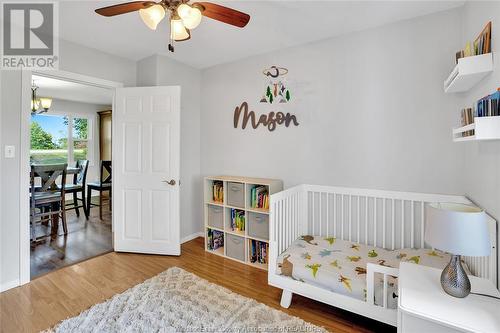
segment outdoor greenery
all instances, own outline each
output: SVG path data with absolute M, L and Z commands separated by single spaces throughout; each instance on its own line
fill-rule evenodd
M 73 137 L 76 139 L 87 139 L 88 123 L 87 119 L 83 118 L 73 118 Z M 65 116 L 63 121 L 65 125 L 69 124 L 68 118 L 66 117 Z
M 52 134 L 43 129 L 38 122 L 33 120 L 31 124 L 31 145 L 30 158 L 32 163 L 47 164 L 51 164 L 68 163 L 68 142 L 67 138 L 60 138 L 56 141 L 53 137 Z M 83 118 L 73 118 L 73 135 L 74 139 L 73 160 L 86 159 L 87 157 L 87 143 L 85 140 L 87 137 L 88 126 L 87 119 Z M 68 126 L 68 118 L 64 117 L 64 123 Z
M 56 145 L 53 141 L 52 135 L 44 130 L 35 120 L 31 124 L 31 149 L 57 149 Z

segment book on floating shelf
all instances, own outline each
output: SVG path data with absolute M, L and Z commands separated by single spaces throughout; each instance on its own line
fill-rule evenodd
M 231 227 L 232 231 L 245 231 L 245 212 L 244 210 L 234 209 L 232 207 L 231 212 Z
M 482 98 L 477 102 L 475 116 L 478 117 L 483 117 L 500 116 L 500 87 L 498 90 L 492 94 L 489 95 Z
M 458 65 L 458 60 L 462 58 L 473 56 L 481 55 L 491 53 L 491 37 L 492 25 L 491 21 L 486 24 L 484 28 L 472 43 L 469 40 L 466 44 L 464 49 L 456 52 L 456 62 Z
M 254 208 L 268 209 L 269 207 L 269 194 L 267 186 L 256 186 L 251 189 L 251 207 Z
M 492 25 L 489 21 L 473 42 L 468 41 L 463 50 L 456 52 L 455 56 L 456 64 L 446 80 L 444 82 L 444 89 L 446 93 L 453 93 L 464 92 L 469 90 L 494 70 L 493 57 L 491 42 Z
M 453 139 L 455 142 L 476 140 L 500 140 L 500 87 L 498 90 L 491 94 L 482 98 L 475 103 L 472 108 L 466 108 L 461 111 L 461 127 L 452 130 L 453 135 Z
M 473 108 L 465 108 L 467 109 L 462 109 L 461 114 L 461 127 L 466 126 L 473 123 L 474 121 L 474 113 Z M 463 137 L 472 136 L 474 135 L 474 130 L 472 129 L 461 133 Z
M 267 243 L 255 240 L 251 240 L 250 243 L 250 262 L 253 263 L 263 264 L 267 264 L 268 256 L 267 258 L 268 252 L 268 245 Z
M 214 181 L 213 184 L 212 188 L 213 194 L 213 201 L 216 202 L 223 203 L 224 201 L 224 191 L 223 182 L 221 181 Z
M 224 233 L 216 230 L 208 229 L 207 234 L 207 248 L 210 250 L 214 251 L 224 246 Z

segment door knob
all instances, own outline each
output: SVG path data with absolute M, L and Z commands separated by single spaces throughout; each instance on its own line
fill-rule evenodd
M 176 182 L 174 179 L 169 180 L 171 181 L 163 180 L 162 182 L 166 183 L 173 186 L 177 183 Z

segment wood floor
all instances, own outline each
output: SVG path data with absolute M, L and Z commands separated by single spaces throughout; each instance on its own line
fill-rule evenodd
M 333 332 L 396 332 L 395 328 L 295 295 L 291 307 L 287 310 L 279 307 L 280 290 L 267 285 L 267 272 L 208 253 L 203 250 L 203 238 L 198 238 L 182 245 L 182 255 L 178 257 L 133 254 L 127 253 L 110 253 L 43 275 L 24 286 L 13 289 L 0 294 L 0 332 L 37 332 L 52 326 L 61 320 L 75 315 L 95 304 L 103 301 L 173 266 L 180 267 L 203 278 L 228 288 L 244 296 L 250 297 L 292 315 L 300 317 L 307 321 L 324 327 Z
M 53 239 L 48 237 L 37 243 L 37 245 L 31 248 L 30 259 L 30 269 L 31 279 L 47 273 L 54 270 L 112 251 L 111 212 L 106 204 L 103 207 L 103 218 L 99 219 L 99 208 L 95 207 L 91 209 L 89 221 L 85 217 L 81 208 L 80 211 L 80 217 L 77 217 L 74 210 L 67 211 L 68 234 L 64 237 L 62 227 L 58 227 L 60 235 Z M 50 227 L 46 227 L 38 223 L 36 231 L 38 236 L 50 234 Z M 98 202 L 98 197 L 93 199 Z

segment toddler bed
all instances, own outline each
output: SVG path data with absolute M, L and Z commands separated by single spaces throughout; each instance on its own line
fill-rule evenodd
M 343 294 L 364 301 L 367 297 L 367 283 L 366 279 L 368 263 L 398 269 L 400 262 L 410 262 L 442 269 L 449 263 L 450 255 L 436 250 L 426 249 L 413 249 L 409 248 L 392 251 L 353 242 L 346 241 L 332 237 L 314 236 L 306 235 L 298 238 L 277 259 L 276 274 L 289 277 L 294 280 L 304 282 L 339 294 Z M 389 277 L 386 300 L 388 308 L 397 309 L 397 278 Z M 383 305 L 384 299 L 382 294 L 383 276 L 375 277 L 375 285 L 380 288 L 375 288 L 375 305 Z
M 467 198 L 459 196 L 438 195 L 304 185 L 271 195 L 270 224 L 269 274 L 268 278 L 269 284 L 283 289 L 281 304 L 284 308 L 290 306 L 293 293 L 307 297 L 396 326 L 397 314 L 397 280 L 399 263 L 403 261 L 439 268 L 444 268 L 449 261 L 449 255 L 427 247 L 424 240 L 425 205 L 431 202 L 444 202 L 471 203 Z M 496 237 L 496 221 L 489 217 L 492 250 L 490 257 L 475 258 L 463 257 L 464 266 L 474 275 L 489 279 L 497 286 Z

